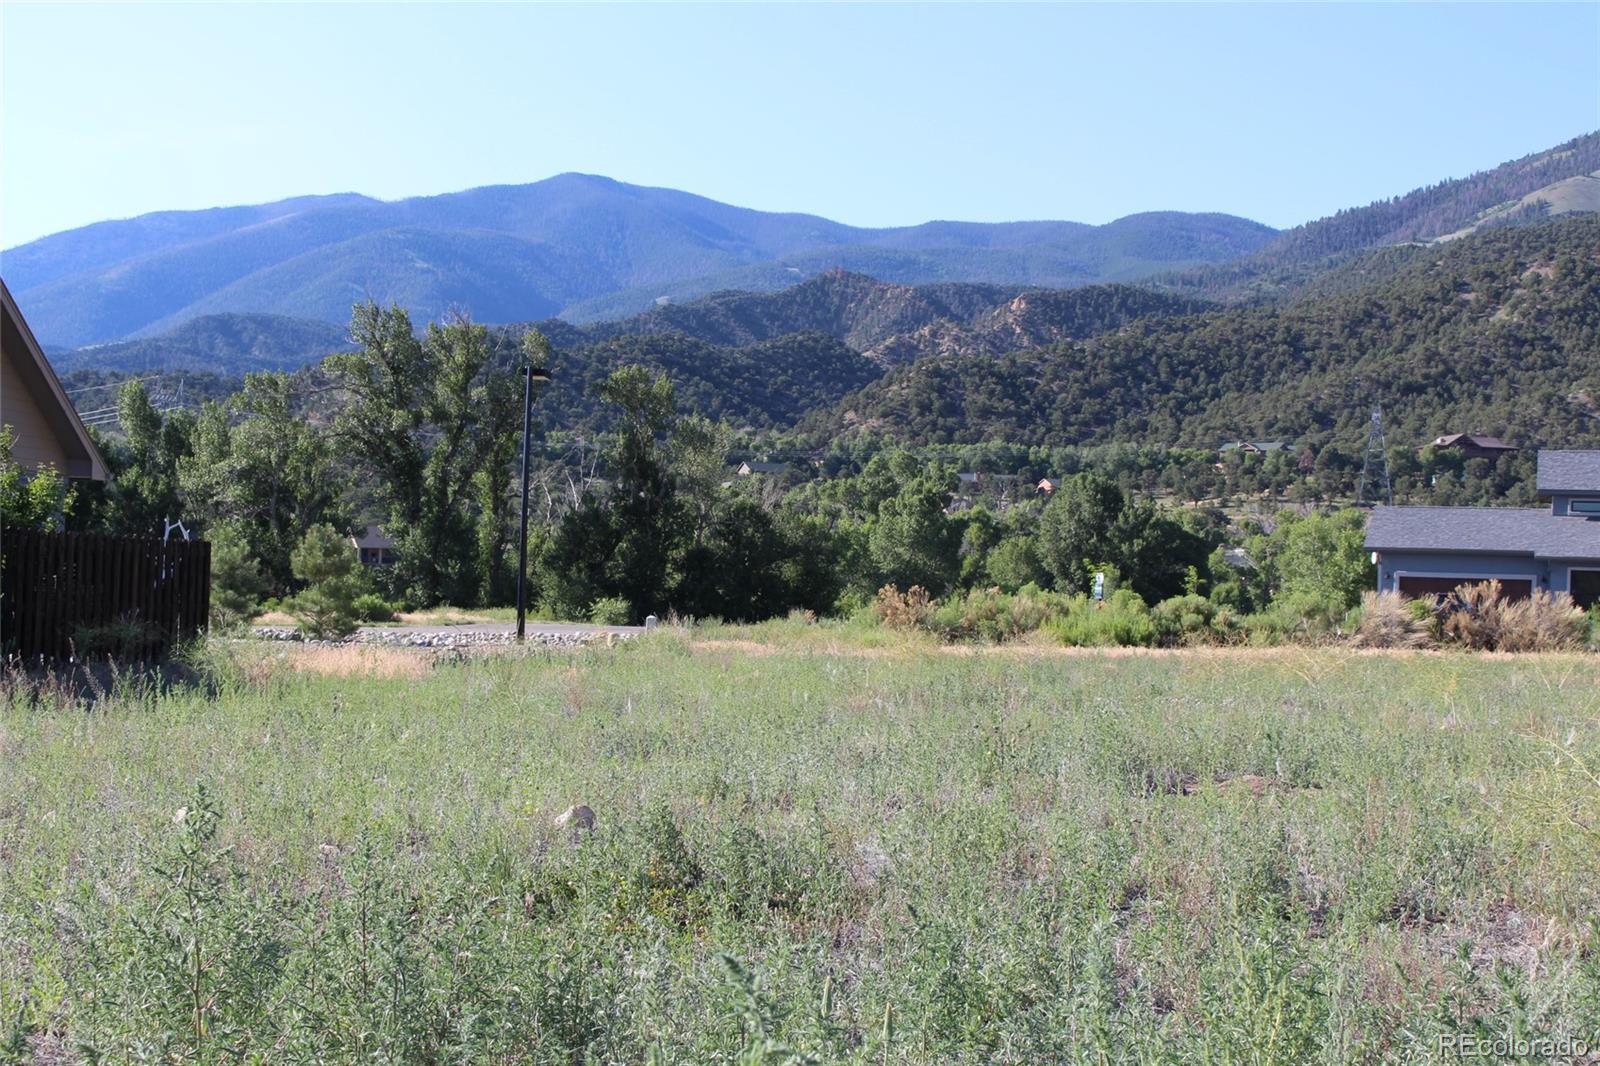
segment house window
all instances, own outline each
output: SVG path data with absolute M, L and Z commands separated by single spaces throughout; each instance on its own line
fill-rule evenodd
M 1584 569 L 1574 569 L 1569 572 L 1569 591 L 1575 604 L 1582 608 L 1587 609 L 1600 601 L 1600 570 Z
M 1569 502 L 1569 510 L 1572 514 L 1592 516 L 1600 516 L 1600 499 L 1574 499 Z

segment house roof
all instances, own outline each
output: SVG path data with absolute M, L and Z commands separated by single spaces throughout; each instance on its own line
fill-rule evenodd
M 1218 448 L 1221 453 L 1243 449 L 1250 449 L 1263 452 L 1278 451 L 1287 447 L 1287 441 L 1248 441 L 1240 440 L 1225 443 Z
M 67 458 L 61 473 L 67 477 L 104 482 L 109 479 L 109 471 L 104 458 L 85 427 L 7 287 L 0 279 L 0 306 L 3 310 L 3 337 L 6 353 L 29 393 L 38 405 Z
M 1537 490 L 1542 495 L 1577 493 L 1600 493 L 1600 450 L 1540 450 L 1537 459 Z
M 1547 509 L 1410 506 L 1379 506 L 1373 510 L 1367 525 L 1365 547 L 1375 551 L 1406 550 L 1532 556 L 1540 558 L 1569 558 L 1600 559 L 1600 522 L 1576 516 L 1555 516 Z
M 1465 444 L 1489 450 L 1501 450 L 1514 451 L 1519 450 L 1514 446 L 1507 444 L 1497 437 L 1483 435 L 1463 433 L 1443 435 L 1432 442 L 1435 447 L 1450 447 L 1460 444 Z
M 740 470 L 747 470 L 753 473 L 782 473 L 788 471 L 788 464 L 783 462 L 757 461 L 752 460 L 741 464 Z
M 394 540 L 375 525 L 369 525 L 350 538 L 358 549 L 392 549 L 395 545 Z

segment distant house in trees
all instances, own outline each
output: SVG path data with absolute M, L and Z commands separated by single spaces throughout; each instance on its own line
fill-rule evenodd
M 1003 507 L 1010 503 L 1013 491 L 1021 479 L 1018 475 L 994 474 L 983 472 L 958 472 L 958 490 L 947 509 L 952 512 L 969 509 L 981 498 L 990 498 Z
M 1539 451 L 1536 480 L 1540 497 L 1550 501 L 1549 508 L 1518 508 L 1377 506 L 1367 526 L 1366 547 L 1373 552 L 1378 572 L 1378 589 L 1413 596 L 1446 594 L 1462 584 L 1499 579 L 1505 596 L 1524 599 L 1536 589 L 1570 593 L 1579 606 L 1588 607 L 1600 601 L 1600 451 Z
M 1019 481 L 1019 476 L 1012 474 L 994 474 L 983 472 L 961 472 L 957 474 L 959 482 L 963 488 L 981 488 L 1002 489 Z
M 789 469 L 789 464 L 780 462 L 756 461 L 752 460 L 741 463 L 737 470 L 738 475 L 743 476 L 762 475 L 777 476 L 787 473 Z
M 1218 449 L 1219 453 L 1226 454 L 1237 451 L 1246 454 L 1264 455 L 1273 452 L 1283 451 L 1290 446 L 1290 442 L 1280 441 L 1255 441 L 1239 440 L 1224 443 Z
M 1440 436 L 1430 443 L 1435 449 L 1456 450 L 1466 459 L 1483 458 L 1494 460 L 1503 455 L 1514 453 L 1519 450 L 1516 446 L 1510 445 L 1495 437 L 1477 434 L 1456 433 Z
M 382 568 L 391 566 L 395 564 L 394 541 L 376 525 L 369 525 L 349 539 L 357 551 L 360 562 L 367 567 Z
M 12 457 L 22 468 L 32 471 L 48 465 L 66 478 L 105 482 L 109 475 L 105 460 L 93 441 L 4 283 L 0 280 L 0 303 L 3 307 L 3 320 L 0 324 L 0 422 L 12 429 Z
M 1036 484 L 1036 491 L 1041 494 L 1046 495 L 1051 495 L 1059 488 L 1062 483 L 1062 478 L 1044 477 Z

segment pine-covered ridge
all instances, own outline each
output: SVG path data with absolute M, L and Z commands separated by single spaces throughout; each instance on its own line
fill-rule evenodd
M 1292 294 L 1366 251 L 1464 236 L 1479 229 L 1532 224 L 1566 211 L 1591 212 L 1597 209 L 1590 183 L 1600 169 L 1600 130 L 1464 178 L 1444 181 L 1287 229 L 1258 250 L 1227 263 L 1205 266 L 1157 280 L 1160 286 L 1211 298 L 1232 300 L 1271 299 Z
M 1007 442 L 1057 445 L 1125 441 L 1204 446 L 1236 438 L 1360 438 L 1373 401 L 1382 401 L 1393 440 L 1418 441 L 1455 430 L 1494 433 L 1523 444 L 1600 444 L 1600 219 L 1589 214 L 1519 229 L 1495 229 L 1412 254 L 1369 285 L 1286 305 L 1142 319 L 1097 338 L 993 356 L 965 353 L 940 356 L 895 369 L 829 411 L 812 415 L 802 427 L 820 439 L 866 434 L 925 443 Z

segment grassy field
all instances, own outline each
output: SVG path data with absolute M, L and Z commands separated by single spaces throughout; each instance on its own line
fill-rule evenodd
M 16 683 L 5 691 L 0 730 L 0 1059 L 95 1062 L 680 1063 L 1441 1062 L 1439 1037 L 1600 1038 L 1600 658 L 1360 654 L 1322 650 L 1077 653 L 1041 648 L 960 651 L 780 626 L 655 635 L 615 649 L 435 663 L 407 652 L 216 646 L 202 672 L 213 684 L 155 694 L 128 682 L 86 706 Z M 598 815 L 594 832 L 552 826 L 554 816 L 581 801 Z

